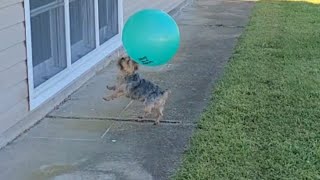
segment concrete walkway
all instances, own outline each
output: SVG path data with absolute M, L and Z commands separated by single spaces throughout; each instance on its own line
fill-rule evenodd
M 84 86 L 72 95 L 70 99 L 50 114 L 40 123 L 9 145 L 0 151 L 0 180 L 44 180 L 48 179 L 61 180 L 111 180 L 115 179 L 134 180 L 152 180 L 169 179 L 179 165 L 181 157 L 187 146 L 196 122 L 208 101 L 214 83 L 221 75 L 224 67 L 231 55 L 237 39 L 242 32 L 247 22 L 252 3 L 236 0 L 232 1 L 210 0 L 199 0 L 184 9 L 177 19 L 182 35 L 181 50 L 172 62 L 164 67 L 152 70 L 145 68 L 141 70 L 143 75 L 164 87 L 173 90 L 165 111 L 165 118 L 159 126 L 154 126 L 152 122 L 146 121 L 142 123 L 135 122 L 135 118 L 142 113 L 142 105 L 124 98 L 109 102 L 104 102 L 101 97 L 105 95 L 105 86 L 114 82 L 117 69 L 113 63 L 92 79 Z

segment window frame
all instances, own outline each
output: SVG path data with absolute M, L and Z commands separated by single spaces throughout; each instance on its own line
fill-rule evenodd
M 61 91 L 65 88 L 71 83 L 78 78 L 83 74 L 87 72 L 98 63 L 113 52 L 122 45 L 121 39 L 123 24 L 123 0 L 118 0 L 118 34 L 114 36 L 110 39 L 104 43 L 100 45 L 99 30 L 99 25 L 98 0 L 94 0 L 95 16 L 95 38 L 96 48 L 72 64 L 71 53 L 71 47 L 69 7 L 69 2 L 73 0 L 63 0 L 64 6 L 65 34 L 66 38 L 66 43 L 67 67 L 63 70 L 45 82 L 34 88 L 33 75 L 32 49 L 31 30 L 31 21 L 30 0 L 24 0 L 24 5 L 26 36 L 27 64 L 28 87 L 29 93 L 29 107 L 30 111 L 35 109 Z

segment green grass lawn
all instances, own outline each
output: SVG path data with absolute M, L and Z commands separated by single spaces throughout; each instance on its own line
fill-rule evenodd
M 225 75 L 214 90 L 212 102 L 202 116 L 198 127 L 193 136 L 189 150 L 185 154 L 182 165 L 173 179 L 179 180 L 244 179 L 320 179 L 320 5 L 294 2 L 279 2 L 263 1 L 257 3 L 253 10 L 251 20 L 240 40 L 235 50 L 232 60 L 228 65 Z

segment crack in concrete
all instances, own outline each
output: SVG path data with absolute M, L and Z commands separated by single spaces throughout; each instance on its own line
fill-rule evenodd
M 67 140 L 72 141 L 85 141 L 94 142 L 98 141 L 98 139 L 94 139 L 78 138 L 70 138 L 56 137 L 52 137 L 36 136 L 32 136 L 28 138 L 35 139 L 41 139 L 56 140 L 62 140 L 69 141 Z
M 237 26 L 230 25 L 218 24 L 191 24 L 183 23 L 179 23 L 179 25 L 186 26 L 200 26 L 214 28 L 220 28 L 218 27 L 227 28 L 237 28 L 242 29 L 246 27 L 244 26 L 235 25 Z
M 113 117 L 104 117 L 106 118 L 98 117 L 86 117 L 68 116 L 53 116 L 49 115 L 45 117 L 48 118 L 55 119 L 59 119 L 82 120 L 93 120 L 108 121 L 127 122 L 146 123 L 154 123 L 155 120 L 153 119 L 147 119 L 131 118 Z M 160 123 L 171 125 L 181 125 L 194 126 L 197 124 L 193 123 L 184 123 L 180 120 L 161 120 Z

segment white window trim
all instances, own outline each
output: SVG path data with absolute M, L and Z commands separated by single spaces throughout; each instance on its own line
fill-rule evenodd
M 121 38 L 122 34 L 123 22 L 123 0 L 118 0 L 118 25 L 119 33 L 105 43 L 100 46 L 98 33 L 99 31 L 98 8 L 98 0 L 94 0 L 95 6 L 95 18 L 96 40 L 96 49 L 95 49 L 75 62 L 71 66 L 71 56 L 69 16 L 69 0 L 64 0 L 65 8 L 65 22 L 66 32 L 67 54 L 67 68 L 62 71 L 42 84 L 35 88 L 34 89 L 33 75 L 32 52 L 31 29 L 30 4 L 30 0 L 24 0 L 24 5 L 26 36 L 27 60 L 28 75 L 29 101 L 30 111 L 35 109 L 61 91 L 78 78 L 83 74 L 91 69 L 91 68 L 113 52 L 122 45 Z

